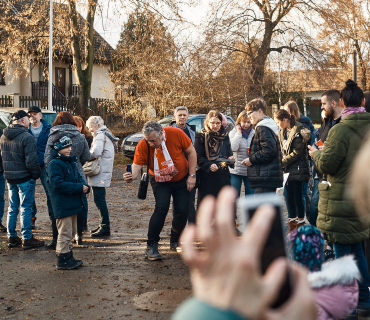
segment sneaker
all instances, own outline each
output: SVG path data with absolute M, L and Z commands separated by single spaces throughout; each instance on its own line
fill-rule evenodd
M 82 263 L 75 261 L 77 260 L 72 260 L 71 256 L 71 252 L 69 252 L 67 253 L 58 255 L 57 270 L 71 270 L 79 267 Z
M 175 251 L 179 253 L 181 253 L 181 248 L 178 243 L 179 242 L 171 242 L 170 245 L 170 250 Z
M 98 238 L 109 236 L 111 235 L 110 230 L 105 229 L 101 229 L 100 227 L 99 231 L 96 232 L 91 234 L 91 237 Z
M 3 225 L 2 224 L 0 221 L 0 232 L 7 232 L 7 228 Z
M 369 317 L 370 315 L 370 305 L 366 305 L 358 304 L 357 309 L 357 315 L 361 317 Z
M 17 236 L 15 237 L 8 237 L 8 247 L 13 248 L 11 247 L 15 247 L 22 244 L 22 239 L 21 239 Z
M 36 218 L 32 217 L 31 220 L 31 229 L 35 229 L 35 224 Z
M 39 240 L 35 238 L 32 236 L 31 238 L 27 240 L 23 240 L 22 247 L 25 251 L 26 250 L 39 247 L 44 246 L 44 241 Z
M 52 242 L 45 246 L 49 249 L 54 250 L 56 249 L 57 241 L 56 239 L 53 239 Z
M 90 231 L 91 234 L 98 232 L 100 228 L 100 226 Z
M 151 245 L 147 245 L 147 249 L 146 250 L 145 255 L 149 260 L 153 261 L 157 260 L 161 260 L 162 258 L 161 254 L 158 251 L 158 243 L 154 243 Z

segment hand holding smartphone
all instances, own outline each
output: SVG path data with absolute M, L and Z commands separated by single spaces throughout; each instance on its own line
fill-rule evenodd
M 127 164 L 126 171 L 126 172 L 131 173 L 132 173 L 132 165 L 131 164 Z
M 239 206 L 242 217 L 243 230 L 244 230 L 248 222 L 253 216 L 258 207 L 264 204 L 270 204 L 275 208 L 276 214 L 268 237 L 261 256 L 261 272 L 264 274 L 272 262 L 277 258 L 282 257 L 286 257 L 285 228 L 282 215 L 283 212 L 282 207 L 282 200 L 280 196 L 275 193 L 263 193 L 265 194 L 260 194 L 248 196 L 239 199 Z M 292 290 L 291 276 L 288 270 L 285 282 L 281 288 L 281 292 L 272 307 L 277 308 L 287 301 L 291 294 Z

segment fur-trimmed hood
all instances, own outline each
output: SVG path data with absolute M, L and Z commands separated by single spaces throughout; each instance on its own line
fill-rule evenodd
M 308 274 L 308 279 L 311 287 L 317 289 L 321 288 L 325 286 L 344 285 L 350 284 L 354 282 L 354 280 L 360 280 L 361 276 L 358 268 L 354 259 L 354 256 L 348 255 L 335 260 L 333 260 L 323 264 L 321 271 Z

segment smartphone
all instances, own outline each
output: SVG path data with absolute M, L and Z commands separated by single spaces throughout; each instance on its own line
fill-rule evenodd
M 129 173 L 132 173 L 132 166 L 131 168 L 132 165 L 131 164 L 127 164 L 127 169 L 125 170 Z
M 274 193 L 266 193 L 262 194 L 250 195 L 239 199 L 238 205 L 241 213 L 243 230 L 243 232 L 248 222 L 253 216 L 258 207 L 264 204 L 270 204 L 274 207 L 276 212 L 271 229 L 261 256 L 261 270 L 263 274 L 265 273 L 271 263 L 278 257 L 286 257 L 286 242 L 285 240 L 286 228 L 283 222 L 282 197 Z M 288 270 L 287 273 L 286 279 L 281 289 L 281 291 L 276 301 L 273 303 L 272 308 L 277 308 L 286 302 L 290 296 L 292 291 L 292 285 L 290 272 Z
M 323 146 L 324 144 L 321 139 L 315 144 L 318 146 Z

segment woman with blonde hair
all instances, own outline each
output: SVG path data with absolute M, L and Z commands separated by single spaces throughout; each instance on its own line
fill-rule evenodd
M 216 160 L 220 158 L 228 158 L 233 159 L 229 137 L 222 123 L 223 118 L 220 112 L 212 109 L 207 115 L 204 124 L 204 128 L 196 134 L 194 146 L 197 153 L 197 163 L 200 168 L 198 171 L 198 175 L 200 182 L 198 189 L 198 207 L 202 199 L 207 195 L 212 195 L 216 197 L 223 186 L 230 185 L 230 174 L 228 166 L 225 164 Z
M 231 149 L 236 160 L 234 168 L 230 168 L 231 178 L 231 184 L 237 191 L 240 197 L 241 186 L 244 181 L 245 195 L 252 194 L 254 193 L 254 189 L 251 188 L 248 180 L 247 173 L 247 167 L 241 164 L 242 161 L 248 157 L 250 145 L 254 135 L 254 130 L 252 129 L 250 117 L 248 115 L 246 111 L 242 111 L 239 115 L 235 123 L 235 127 L 229 134 L 231 145 Z
M 100 223 L 99 227 L 91 231 L 91 236 L 97 238 L 106 236 L 110 236 L 110 228 L 109 213 L 106 201 L 106 188 L 110 186 L 113 168 L 115 149 L 119 139 L 115 137 L 105 125 L 103 119 L 99 116 L 92 116 L 87 120 L 86 124 L 93 136 L 93 141 L 90 149 L 91 159 L 101 158 L 99 173 L 93 176 L 88 176 L 88 183 L 91 188 L 92 186 L 94 201 L 99 211 L 100 217 Z

